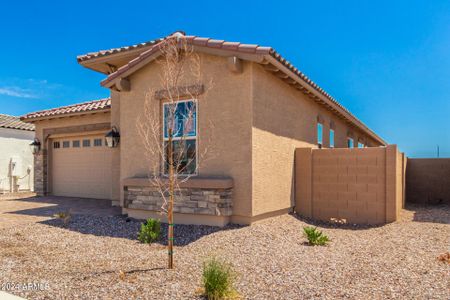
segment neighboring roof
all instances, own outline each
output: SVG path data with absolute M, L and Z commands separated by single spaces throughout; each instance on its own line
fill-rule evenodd
M 101 86 L 111 87 L 115 80 L 129 75 L 145 65 L 157 56 L 162 43 L 169 38 L 177 38 L 181 37 L 185 38 L 188 43 L 197 48 L 207 48 L 217 52 L 218 51 L 222 52 L 229 56 L 236 56 L 245 60 L 251 60 L 264 66 L 264 68 L 313 98 L 316 101 L 326 105 L 329 109 L 349 122 L 367 133 L 374 139 L 383 144 L 387 144 L 383 139 L 376 134 L 344 107 L 335 99 L 321 88 L 271 47 L 262 46 L 254 44 L 245 44 L 238 42 L 230 42 L 195 36 L 189 36 L 184 34 L 184 32 L 176 32 L 171 35 L 154 41 L 160 41 L 152 44 L 148 44 L 149 48 L 138 54 L 138 56 L 108 75 L 108 77 L 101 82 Z M 132 48 L 127 47 L 123 47 L 96 54 L 99 55 L 114 55 L 113 50 L 120 52 L 125 52 Z
M 26 123 L 21 121 L 19 117 L 9 115 L 1 114 L 0 115 L 0 128 L 14 129 L 21 130 L 29 131 L 33 131 L 36 129 L 35 128 L 34 124 L 32 124 Z
M 78 114 L 93 113 L 101 111 L 109 111 L 111 107 L 111 98 L 105 98 L 103 99 L 95 100 L 87 102 L 70 105 L 51 109 L 34 112 L 25 115 L 20 118 L 21 120 L 28 121 L 32 122 L 38 119 L 45 119 L 64 116 L 69 115 Z

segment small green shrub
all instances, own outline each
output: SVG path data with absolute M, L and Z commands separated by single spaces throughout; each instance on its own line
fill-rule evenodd
M 148 244 L 158 240 L 159 236 L 160 236 L 161 224 L 159 220 L 150 218 L 148 220 L 141 224 L 141 226 L 140 230 L 138 234 L 138 240 L 143 243 L 148 243 Z
M 307 238 L 310 245 L 321 245 L 321 246 L 325 245 L 329 242 L 329 238 L 315 227 L 305 227 L 303 228 L 305 237 Z
M 206 299 L 214 300 L 230 298 L 235 298 L 236 293 L 234 289 L 233 290 L 234 274 L 230 264 L 227 263 L 216 258 L 210 258 L 204 263 L 203 268 L 203 272 L 202 277 L 203 281 L 204 295 L 208 298 Z
M 72 217 L 70 209 L 68 211 L 62 212 L 58 212 L 55 214 L 54 215 L 55 218 L 62 220 L 64 226 L 67 226 L 69 223 Z

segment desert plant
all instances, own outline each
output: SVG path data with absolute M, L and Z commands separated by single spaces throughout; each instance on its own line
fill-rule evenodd
M 141 226 L 140 230 L 138 234 L 138 240 L 143 243 L 151 243 L 155 241 L 159 238 L 160 234 L 161 226 L 160 220 L 150 218 L 140 225 Z
M 55 214 L 54 213 L 54 217 L 63 221 L 64 226 L 67 226 L 71 219 L 71 210 L 63 212 L 59 212 Z
M 237 293 L 233 287 L 234 277 L 235 279 L 234 273 L 230 264 L 218 259 L 214 257 L 204 261 L 202 278 L 203 282 L 204 294 L 207 297 L 205 298 L 214 300 L 236 298 Z
M 447 253 L 442 253 L 444 254 L 439 255 L 437 259 L 442 262 L 445 263 L 450 264 L 450 252 L 445 252 Z
M 305 237 L 307 238 L 310 245 L 321 245 L 321 246 L 325 245 L 329 242 L 329 238 L 315 227 L 305 227 L 303 228 Z

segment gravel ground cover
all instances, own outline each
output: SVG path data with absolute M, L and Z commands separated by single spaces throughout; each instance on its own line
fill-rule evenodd
M 331 238 L 331 243 L 325 247 L 313 247 L 306 245 L 302 232 L 302 227 L 313 224 L 310 221 L 287 215 L 266 220 L 249 227 L 230 226 L 224 229 L 204 226 L 176 226 L 175 270 L 166 270 L 167 253 L 163 242 L 150 245 L 142 245 L 135 239 L 140 223 L 134 220 L 127 222 L 124 217 L 75 215 L 68 227 L 63 227 L 60 220 L 49 220 L 0 229 L 0 284 L 13 283 L 45 283 L 43 290 L 13 290 L 8 292 L 31 299 L 197 299 L 200 285 L 202 261 L 212 255 L 224 258 L 232 263 L 237 274 L 236 290 L 247 299 L 450 299 L 450 265 L 437 259 L 440 254 L 450 251 L 450 210 L 449 206 L 431 207 L 411 206 L 402 212 L 402 221 L 379 227 L 361 227 L 315 224 Z

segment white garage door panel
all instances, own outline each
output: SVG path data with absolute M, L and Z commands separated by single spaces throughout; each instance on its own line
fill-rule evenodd
M 111 150 L 104 145 L 104 140 L 103 136 L 84 136 L 82 137 L 73 137 L 54 140 L 54 142 L 59 142 L 59 148 L 52 148 L 52 193 L 57 196 L 77 197 L 103 199 L 111 199 Z M 94 147 L 94 139 L 102 139 L 102 146 L 98 147 Z M 73 148 L 73 140 L 80 140 L 80 148 Z M 83 147 L 83 140 L 90 139 L 90 147 Z M 70 148 L 63 148 L 63 141 L 70 141 Z

